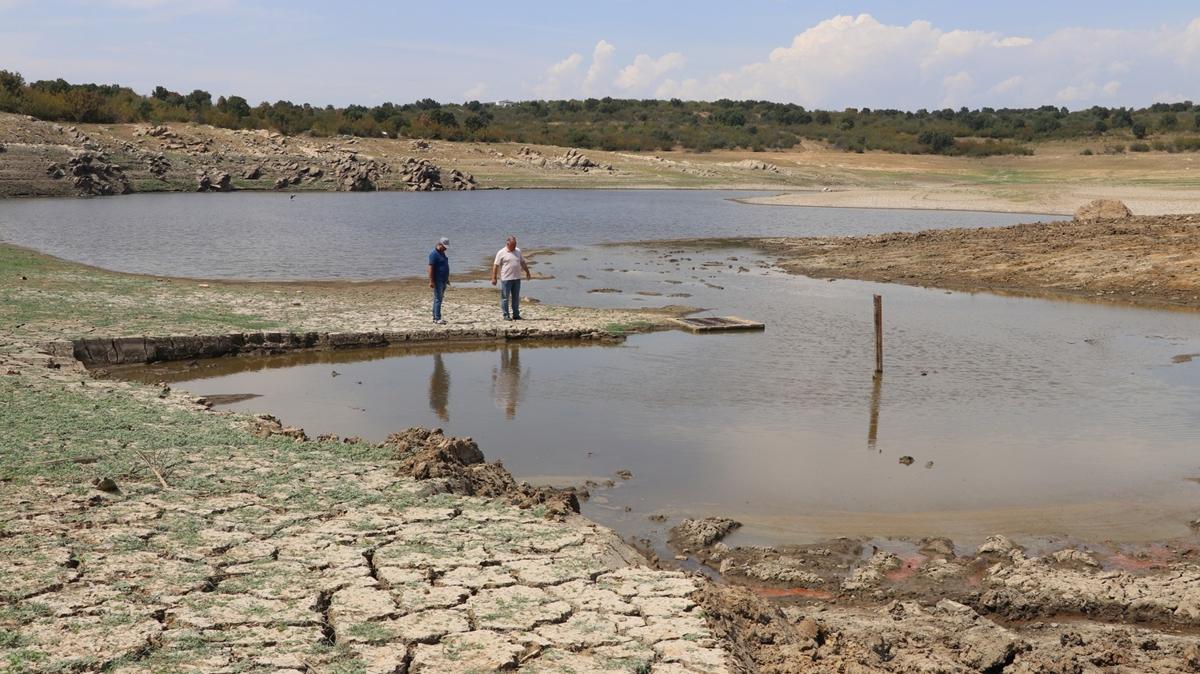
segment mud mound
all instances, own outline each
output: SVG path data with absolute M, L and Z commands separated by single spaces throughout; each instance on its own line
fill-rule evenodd
M 1079 222 L 1091 223 L 1103 220 L 1116 220 L 1132 217 L 1132 212 L 1121 200 L 1097 199 L 1079 207 L 1074 214 L 1074 219 Z
M 732 531 L 742 525 L 738 522 L 729 518 L 710 517 L 701 519 L 685 519 L 670 531 L 672 544 L 685 549 L 692 550 L 702 549 L 722 539 Z
M 509 472 L 498 462 L 487 464 L 478 446 L 471 438 L 456 438 L 444 436 L 441 430 L 413 427 L 388 437 L 383 446 L 393 449 L 398 462 L 397 473 L 420 479 L 444 479 L 454 492 L 467 495 L 509 498 L 517 507 L 527 508 L 540 505 L 546 507 L 549 513 L 559 516 L 579 512 L 579 501 L 573 492 L 546 487 L 533 487 L 524 483 L 517 483 Z

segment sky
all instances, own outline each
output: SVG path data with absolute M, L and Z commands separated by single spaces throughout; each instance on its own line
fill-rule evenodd
M 0 0 L 0 69 L 16 70 L 29 80 L 63 78 L 71 82 L 117 83 L 147 94 L 158 84 L 183 93 L 202 88 L 215 96 L 237 94 L 252 102 L 283 100 L 324 105 L 402 103 L 428 97 L 445 102 L 597 97 L 771 100 L 827 109 L 1064 106 L 1075 110 L 1093 105 L 1141 107 L 1158 101 L 1200 100 L 1200 3 L 1192 1 L 1027 1 L 799 2 L 768 0 L 666 2 L 662 0 L 455 2 L 444 3 L 193 0 Z

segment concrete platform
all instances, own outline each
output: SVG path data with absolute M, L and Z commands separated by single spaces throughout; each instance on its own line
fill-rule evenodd
M 671 321 L 681 327 L 694 333 L 700 333 L 734 331 L 765 330 L 765 324 L 734 316 L 717 317 L 713 316 L 704 316 L 702 317 L 691 317 L 670 319 Z

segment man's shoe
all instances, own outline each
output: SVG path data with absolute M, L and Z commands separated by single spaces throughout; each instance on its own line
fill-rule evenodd
M 505 315 L 503 316 L 503 320 L 507 321 L 511 321 L 513 319 L 509 317 L 511 316 Z
M 435 319 L 433 322 L 438 325 L 446 325 L 447 323 L 448 322 L 442 319 Z
M 513 316 L 512 320 L 523 320 L 521 316 Z

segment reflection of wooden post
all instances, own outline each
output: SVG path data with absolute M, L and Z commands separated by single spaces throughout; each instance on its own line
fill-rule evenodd
M 877 442 L 879 421 L 882 375 L 877 373 L 873 378 L 873 386 L 870 407 L 870 416 L 868 436 L 868 450 L 875 450 Z
M 882 374 L 883 370 L 883 348 L 882 325 L 882 297 L 879 295 L 874 295 L 874 314 L 875 336 L 875 373 L 877 376 Z

